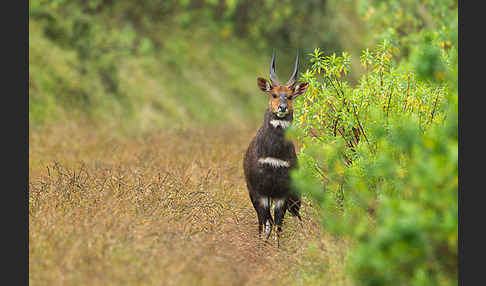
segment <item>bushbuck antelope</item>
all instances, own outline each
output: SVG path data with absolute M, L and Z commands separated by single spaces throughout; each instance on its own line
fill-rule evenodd
M 297 83 L 299 58 L 297 53 L 293 74 L 285 85 L 280 85 L 275 72 L 275 49 L 272 56 L 270 71 L 270 81 L 259 77 L 257 81 L 259 89 L 269 96 L 268 106 L 265 111 L 263 124 L 259 129 L 249 145 L 243 160 L 244 172 L 249 195 L 258 217 L 258 232 L 260 237 L 264 226 L 264 231 L 267 241 L 275 225 L 278 247 L 280 246 L 280 235 L 283 219 L 287 210 L 293 215 L 301 219 L 299 212 L 301 203 L 301 195 L 291 189 L 289 171 L 297 165 L 297 159 L 293 143 L 285 139 L 284 129 L 289 127 L 293 120 L 293 111 L 292 100 L 305 92 L 308 86 L 307 82 Z M 270 212 L 272 201 L 274 205 L 274 220 Z

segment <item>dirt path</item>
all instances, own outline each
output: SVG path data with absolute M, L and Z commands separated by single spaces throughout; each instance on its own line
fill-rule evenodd
M 105 133 L 85 129 L 56 128 L 30 134 L 29 257 L 29 276 L 31 285 L 272 285 L 285 281 L 297 284 L 306 284 L 296 280 L 297 268 L 307 265 L 309 241 L 313 241 L 324 247 L 314 209 L 307 205 L 303 207 L 304 223 L 299 224 L 297 220 L 287 214 L 281 249 L 275 249 L 276 244 L 264 245 L 257 238 L 256 216 L 249 200 L 243 176 L 241 159 L 254 130 L 210 130 L 183 132 L 156 132 L 131 138 L 108 137 Z

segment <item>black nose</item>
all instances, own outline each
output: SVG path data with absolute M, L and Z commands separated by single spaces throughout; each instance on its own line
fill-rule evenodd
M 283 111 L 287 110 L 287 106 L 284 104 L 280 104 L 279 107 L 279 109 Z

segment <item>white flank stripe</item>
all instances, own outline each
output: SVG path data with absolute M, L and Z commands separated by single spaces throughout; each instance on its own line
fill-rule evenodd
M 283 160 L 276 158 L 270 157 L 266 157 L 264 158 L 260 158 L 259 157 L 258 162 L 262 164 L 266 164 L 270 165 L 274 167 L 289 167 L 290 165 L 288 161 Z
M 272 120 L 271 119 L 270 123 L 274 128 L 275 126 L 275 128 L 279 126 L 283 128 L 286 128 L 290 126 L 291 124 L 291 122 L 286 120 L 274 120 L 276 119 Z

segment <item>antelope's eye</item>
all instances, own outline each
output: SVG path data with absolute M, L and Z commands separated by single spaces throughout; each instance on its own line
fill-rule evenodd
M 287 100 L 292 100 L 292 95 L 291 95 L 287 97 L 289 99 Z
M 273 98 L 277 98 L 277 95 L 276 94 L 272 94 Z

